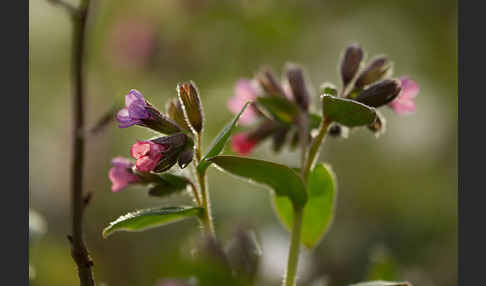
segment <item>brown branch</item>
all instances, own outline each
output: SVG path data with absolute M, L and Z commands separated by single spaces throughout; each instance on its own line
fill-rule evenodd
M 82 0 L 80 6 L 76 7 L 62 0 L 48 0 L 49 2 L 63 7 L 71 16 L 73 23 L 72 54 L 72 80 L 74 84 L 73 117 L 73 149 L 71 165 L 71 200 L 72 222 L 72 235 L 67 235 L 71 245 L 71 254 L 77 266 L 81 286 L 95 286 L 92 269 L 93 263 L 90 257 L 83 238 L 83 230 L 82 225 L 83 213 L 91 198 L 91 194 L 83 195 L 83 174 L 85 145 L 84 122 L 84 96 L 85 98 L 84 65 L 86 28 L 89 6 L 89 0 Z

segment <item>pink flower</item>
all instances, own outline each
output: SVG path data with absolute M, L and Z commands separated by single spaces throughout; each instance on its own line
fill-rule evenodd
M 416 105 L 414 99 L 417 95 L 419 91 L 419 85 L 414 81 L 409 79 L 405 76 L 400 78 L 401 82 L 401 90 L 399 95 L 391 102 L 387 105 L 390 107 L 398 114 L 401 115 L 416 112 Z
M 257 98 L 258 94 L 257 90 L 251 81 L 247 79 L 240 79 L 236 84 L 234 89 L 235 93 L 233 97 L 229 99 L 227 105 L 230 111 L 235 114 L 239 113 L 241 109 L 247 101 L 253 101 Z M 258 115 L 253 106 L 249 105 L 240 117 L 239 122 L 243 125 L 249 125 L 253 123 L 257 119 Z
M 248 133 L 236 133 L 232 138 L 231 143 L 231 147 L 233 151 L 240 154 L 241 155 L 248 155 L 257 144 L 258 142 L 249 138 L 247 134 Z
M 109 43 L 107 51 L 116 63 L 127 68 L 140 68 L 146 66 L 150 63 L 152 56 L 157 52 L 157 32 L 156 27 L 153 23 L 139 20 L 122 18 L 117 21 L 114 26 L 109 37 Z
M 137 170 L 145 172 L 151 171 L 155 168 L 159 161 L 162 157 L 162 151 L 167 150 L 166 146 L 149 141 L 137 141 L 137 143 L 133 144 L 130 151 L 132 157 L 136 159 L 136 166 Z
M 141 178 L 136 175 L 132 172 L 133 163 L 127 159 L 122 157 L 117 157 L 112 160 L 113 167 L 109 170 L 109 178 L 112 183 L 112 189 L 111 187 L 112 192 L 117 192 L 123 189 L 129 185 L 141 181 Z

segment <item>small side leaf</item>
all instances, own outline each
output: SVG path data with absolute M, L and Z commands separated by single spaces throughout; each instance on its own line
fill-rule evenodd
M 304 208 L 301 239 L 302 243 L 309 248 L 315 247 L 319 241 L 324 235 L 329 228 L 333 218 L 336 192 L 334 176 L 330 168 L 324 164 L 317 164 L 309 176 L 307 189 L 308 199 L 307 203 Z M 290 231 L 293 224 L 293 209 L 289 200 L 284 197 L 274 197 L 274 203 L 275 209 L 278 215 L 281 219 L 285 227 Z
M 298 114 L 298 109 L 296 105 L 284 97 L 257 97 L 257 103 L 265 109 L 263 110 L 268 112 L 274 119 L 286 124 L 293 124 L 294 120 Z
M 254 159 L 232 156 L 219 156 L 209 159 L 221 169 L 226 171 L 234 175 L 248 179 L 252 182 L 263 184 L 273 189 L 276 195 L 290 198 L 297 206 L 303 206 L 307 200 L 307 196 L 303 182 L 299 175 L 290 168 L 284 165 L 266 161 Z
M 213 141 L 210 146 L 207 152 L 203 156 L 197 167 L 197 171 L 200 173 L 204 173 L 211 163 L 206 159 L 219 155 L 224 148 L 225 145 L 232 133 L 237 124 L 240 117 L 247 107 L 251 102 L 247 102 L 242 108 L 238 114 L 234 117 L 232 121 L 227 124 L 219 133 Z
M 120 231 L 137 232 L 165 225 L 188 218 L 197 216 L 202 212 L 202 208 L 196 207 L 166 207 L 162 208 L 146 209 L 132 212 L 122 216 L 110 223 L 110 225 L 103 230 L 103 237 L 105 238 L 115 232 Z
M 375 109 L 353 100 L 341 98 L 334 97 L 329 95 L 322 95 L 323 109 L 323 113 L 325 117 L 329 120 L 336 122 L 349 127 L 354 127 L 372 124 L 375 121 L 376 115 Z
M 382 281 L 371 281 L 367 282 L 363 282 L 355 284 L 349 285 L 350 286 L 412 286 L 412 284 L 408 282 L 400 282 Z

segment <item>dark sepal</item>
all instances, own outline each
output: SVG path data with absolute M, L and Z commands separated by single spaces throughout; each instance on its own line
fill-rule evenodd
M 361 47 L 357 44 L 353 44 L 347 47 L 342 58 L 340 68 L 341 76 L 343 84 L 343 89 L 347 87 L 347 86 L 353 79 L 357 73 L 360 67 L 361 62 L 363 58 L 363 51 Z
M 281 96 L 285 97 L 285 94 L 279 82 L 270 67 L 263 67 L 255 76 L 255 78 L 266 93 L 271 96 Z
M 273 141 L 273 151 L 275 152 L 279 152 L 284 144 L 285 144 L 287 135 L 290 129 L 290 128 L 286 126 L 281 126 L 283 127 L 279 127 L 274 133 L 272 137 Z
M 362 91 L 356 96 L 355 100 L 369 106 L 377 108 L 387 104 L 395 99 L 399 94 L 401 89 L 399 80 L 395 80 L 387 79 L 374 84 Z
M 147 102 L 148 106 L 146 108 L 150 115 L 150 118 L 144 119 L 142 125 L 158 132 L 165 134 L 171 134 L 176 133 L 182 131 L 181 127 L 174 121 L 167 116 L 161 113 L 151 105 Z
M 381 79 L 385 76 L 390 69 L 391 65 L 388 60 L 385 56 L 381 56 L 372 60 L 368 66 L 361 72 L 358 78 L 355 83 L 355 88 L 360 89 Z
M 186 167 L 192 162 L 193 158 L 194 150 L 192 146 L 189 146 L 185 148 L 185 150 L 180 153 L 178 161 L 178 164 L 181 169 L 183 169 Z
M 293 97 L 295 101 L 301 109 L 307 111 L 309 107 L 310 102 L 310 98 L 309 93 L 307 86 L 303 69 L 297 65 L 293 64 L 288 64 L 286 68 L 286 74 L 288 81 L 291 88 Z

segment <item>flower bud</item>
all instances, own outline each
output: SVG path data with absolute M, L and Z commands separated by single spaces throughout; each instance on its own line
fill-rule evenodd
M 276 78 L 272 71 L 269 67 L 263 67 L 255 76 L 256 79 L 266 93 L 272 96 L 285 96 L 284 90 L 283 89 L 279 82 Z
M 373 132 L 376 137 L 378 137 L 385 132 L 386 128 L 386 121 L 384 117 L 378 112 L 376 112 L 376 118 L 374 122 L 368 126 L 368 129 Z
M 284 126 L 280 127 L 274 132 L 274 133 L 272 137 L 273 139 L 273 151 L 275 152 L 279 152 L 284 144 L 288 133 L 290 129 L 288 127 Z
M 162 114 L 155 108 L 147 102 L 143 96 L 139 91 L 132 89 L 125 97 L 125 103 L 126 107 L 120 110 L 117 114 L 117 119 L 120 128 L 126 128 L 135 125 L 143 126 L 165 134 L 170 134 L 181 131 L 177 124 L 166 116 Z
M 198 91 L 194 83 L 193 82 L 179 84 L 177 88 L 178 92 L 178 96 L 184 111 L 185 116 L 186 120 L 190 123 L 190 126 L 194 133 L 200 133 L 203 127 L 203 113 Z
M 387 104 L 395 99 L 399 94 L 401 89 L 399 80 L 384 80 L 379 82 L 372 85 L 366 89 L 358 93 L 355 100 L 371 107 L 380 107 Z
M 340 68 L 342 81 L 343 83 L 343 88 L 347 87 L 347 86 L 353 79 L 358 71 L 360 67 L 361 62 L 363 58 L 363 51 L 360 46 L 356 44 L 353 44 L 347 47 L 345 51 L 342 59 Z
M 170 118 L 175 122 L 182 128 L 188 131 L 192 131 L 191 130 L 185 119 L 182 107 L 180 103 L 177 99 L 172 99 L 174 100 L 169 101 L 167 107 L 167 112 Z
M 342 139 L 348 138 L 349 133 L 349 129 L 348 127 L 337 124 L 334 124 L 329 128 L 328 133 L 329 135 L 336 138 L 344 138 Z
M 382 56 L 374 59 L 360 74 L 358 78 L 355 83 L 355 88 L 362 89 L 362 88 L 379 80 L 387 73 L 391 66 L 388 61 L 387 57 Z
M 307 111 L 309 107 L 310 98 L 305 79 L 304 73 L 301 67 L 293 64 L 289 64 L 286 69 L 286 75 L 290 86 L 292 91 L 293 97 L 296 103 L 300 106 L 302 110 Z

